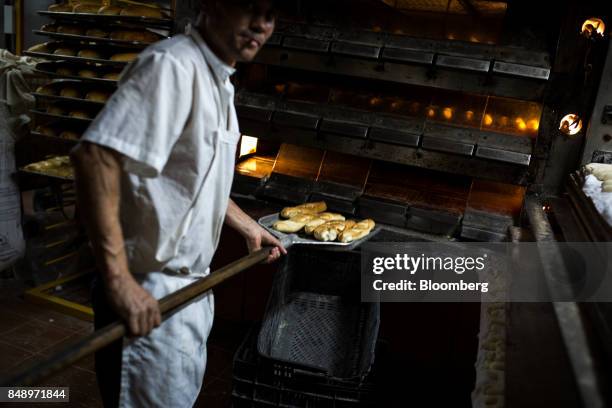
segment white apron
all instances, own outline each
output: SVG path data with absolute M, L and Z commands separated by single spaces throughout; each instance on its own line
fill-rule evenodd
M 135 339 L 124 339 L 122 358 L 121 386 L 119 407 L 193 407 L 201 388 L 206 364 L 206 342 L 213 323 L 214 307 L 213 295 L 209 291 L 205 296 L 171 317 L 147 336 Z M 235 120 L 230 113 L 229 104 L 234 101 L 226 101 L 217 92 L 219 111 L 219 130 L 213 132 L 215 150 L 211 165 L 195 201 L 203 200 L 194 204 L 179 229 L 186 233 L 194 216 L 193 209 L 203 206 L 227 209 L 234 172 L 236 147 L 240 136 L 239 132 L 230 130 L 230 121 Z M 192 270 L 193 275 L 184 275 L 179 271 L 172 273 L 157 272 L 135 275 L 143 287 L 155 297 L 159 299 L 199 279 L 202 271 Z M 204 250 L 211 254 L 216 250 L 224 219 L 225 211 L 222 217 L 218 217 L 203 225 L 202 239 L 213 238 Z M 172 244 L 163 250 L 176 255 L 180 251 L 181 236 L 171 238 Z

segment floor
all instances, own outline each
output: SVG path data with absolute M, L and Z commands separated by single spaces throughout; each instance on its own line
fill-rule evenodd
M 44 356 L 50 355 L 92 332 L 93 328 L 91 323 L 66 315 L 42 306 L 26 302 L 21 296 L 22 289 L 0 288 L 0 378 L 15 369 Z M 216 319 L 209 341 L 207 372 L 205 376 L 204 387 L 195 406 L 210 408 L 230 406 L 232 363 L 233 355 L 249 328 L 242 325 Z M 70 407 L 101 407 L 102 405 L 95 378 L 93 357 L 89 356 L 51 377 L 41 384 L 47 386 L 70 386 Z M 46 408 L 56 405 L 65 407 L 66 404 L 45 403 L 39 405 Z M 23 407 L 23 404 L 16 404 L 15 407 Z

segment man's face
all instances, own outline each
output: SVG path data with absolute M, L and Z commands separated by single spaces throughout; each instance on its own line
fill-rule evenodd
M 269 38 L 273 32 L 275 25 L 275 14 L 273 7 L 272 0 L 210 0 L 208 4 L 207 30 L 212 39 L 225 55 L 238 62 L 248 62 L 254 59 L 257 53 Z

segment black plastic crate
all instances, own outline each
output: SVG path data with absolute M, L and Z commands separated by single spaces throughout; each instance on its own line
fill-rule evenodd
M 378 393 L 373 381 L 374 373 L 370 373 L 366 378 L 360 381 L 342 380 L 335 379 L 324 374 L 300 370 L 297 365 L 292 366 L 291 376 L 287 377 L 283 372 L 287 367 L 286 363 L 282 363 L 260 356 L 257 351 L 257 336 L 259 328 L 252 330 L 234 356 L 232 402 L 234 408 L 274 407 L 327 408 L 339 408 L 376 407 Z
M 257 350 L 262 357 L 275 361 L 278 368 L 274 374 L 290 378 L 296 370 L 315 376 L 323 375 L 338 380 L 361 381 L 367 376 L 374 359 L 380 319 L 380 303 L 362 303 L 360 297 L 361 258 L 359 252 L 353 251 L 339 252 L 296 247 L 284 259 L 276 275 L 258 339 Z

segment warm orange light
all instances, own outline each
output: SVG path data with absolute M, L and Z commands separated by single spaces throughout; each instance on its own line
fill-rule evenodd
M 284 92 L 286 87 L 285 88 L 285 84 L 279 84 L 275 85 L 275 91 L 280 94 Z
M 483 123 L 485 126 L 491 126 L 493 123 L 493 119 L 492 115 L 489 114 L 485 114 L 484 118 Z
M 470 42 L 474 42 L 476 43 L 480 42 L 478 38 L 476 36 L 472 35 L 471 37 L 470 35 Z
M 443 109 L 443 117 L 448 120 L 452 119 L 453 115 L 453 109 L 449 107 L 447 107 Z
M 524 120 L 520 117 L 518 117 L 517 119 L 516 117 L 515 123 L 518 129 L 522 131 L 526 130 L 527 129 L 527 125 Z
M 401 108 L 402 104 L 402 102 L 400 101 L 393 101 L 390 106 L 391 110 L 395 111 Z
M 255 137 L 248 136 L 246 135 L 241 136 L 240 149 L 239 157 L 241 157 L 250 154 L 255 153 L 257 149 L 257 145 L 258 139 Z
M 370 106 L 375 107 L 382 105 L 383 101 L 383 99 L 379 97 L 372 97 L 369 101 Z
M 532 119 L 527 122 L 527 126 L 530 130 L 534 130 L 537 131 L 539 128 L 539 120 L 537 119 Z
M 436 112 L 435 109 L 430 107 L 430 108 L 427 109 L 427 115 L 430 119 L 431 118 L 435 117 Z
M 582 127 L 582 121 L 580 117 L 576 114 L 568 114 L 563 117 L 560 122 L 559 129 L 561 132 L 569 136 L 575 135 L 581 131 Z
M 605 23 L 599 18 L 593 17 L 586 20 L 582 25 L 581 30 L 581 34 L 587 38 L 600 37 L 604 37 L 605 27 Z
M 466 110 L 465 116 L 467 121 L 472 121 L 474 117 L 474 112 L 470 110 L 468 110 L 467 112 Z
M 372 31 L 376 32 L 380 32 L 382 31 L 382 27 L 380 26 L 373 26 L 372 29 Z
M 508 126 L 509 121 L 509 117 L 507 116 L 501 116 L 499 120 L 499 122 L 500 126 L 504 127 Z

